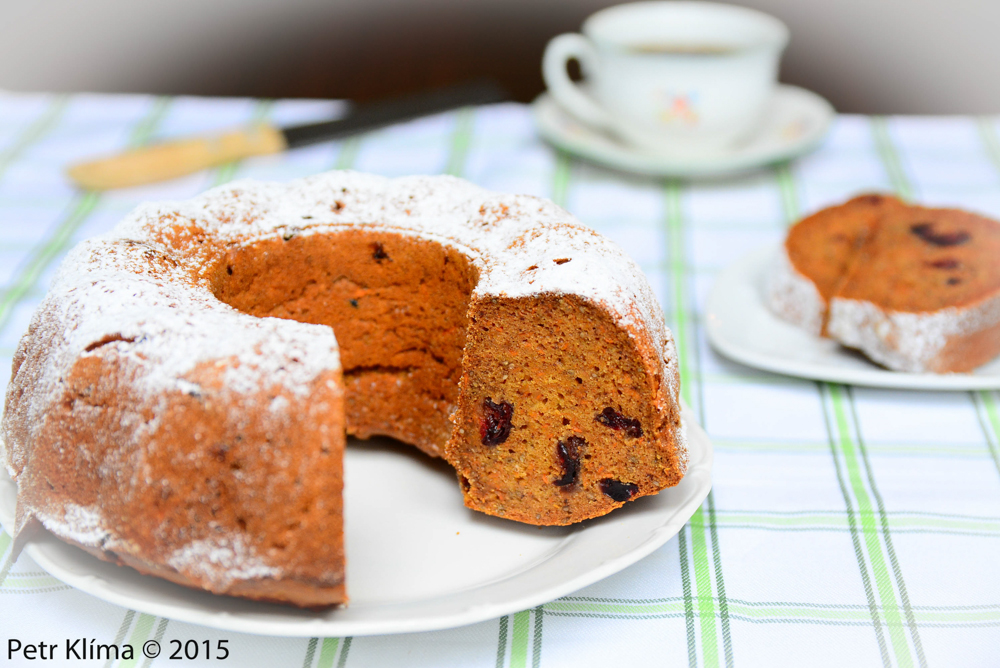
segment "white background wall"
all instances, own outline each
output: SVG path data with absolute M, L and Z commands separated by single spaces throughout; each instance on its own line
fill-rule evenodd
M 585 15 L 614 2 L 591 0 L 0 0 L 0 87 L 15 90 L 177 92 L 262 95 L 312 68 L 348 68 L 376 57 L 383 47 L 408 38 L 416 49 L 437 49 L 444 40 L 465 40 L 471 49 L 486 43 L 501 59 L 531 65 L 548 36 L 578 27 Z M 996 0 L 733 0 L 774 14 L 790 24 L 793 39 L 784 61 L 783 79 L 819 91 L 843 111 L 915 113 L 1000 113 L 1000 3 Z

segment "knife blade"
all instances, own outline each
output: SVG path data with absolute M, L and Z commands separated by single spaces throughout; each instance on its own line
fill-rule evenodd
M 271 154 L 376 129 L 397 123 L 462 107 L 490 104 L 510 100 L 505 90 L 491 81 L 477 81 L 399 98 L 358 105 L 345 118 L 283 128 L 260 124 L 209 137 L 197 137 L 165 142 L 70 166 L 67 170 L 68 177 L 83 189 L 102 190 L 140 185 L 174 178 L 250 156 Z

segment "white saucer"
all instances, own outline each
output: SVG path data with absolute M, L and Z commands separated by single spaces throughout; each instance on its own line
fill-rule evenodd
M 275 636 L 315 637 L 384 634 L 437 630 L 470 624 L 525 610 L 563 596 L 616 573 L 654 551 L 676 535 L 706 497 L 711 487 L 712 446 L 690 409 L 683 410 L 690 453 L 689 471 L 678 486 L 632 502 L 604 517 L 567 527 L 535 527 L 484 515 L 464 508 L 453 469 L 404 446 L 377 439 L 348 446 L 345 463 L 345 513 L 349 606 L 343 609 L 305 610 L 214 595 L 190 589 L 102 561 L 42 530 L 25 548 L 26 553 L 55 578 L 107 601 L 145 613 L 227 630 Z M 0 520 L 7 529 L 13 526 L 16 487 L 0 466 Z
M 643 152 L 581 123 L 559 106 L 549 94 L 543 93 L 533 103 L 535 121 L 541 135 L 557 147 L 567 152 L 619 170 L 657 176 L 696 177 L 723 176 L 790 159 L 811 151 L 824 138 L 836 112 L 826 100 L 814 93 L 794 86 L 780 85 L 777 89 L 763 127 L 755 136 L 744 144 L 722 152 L 709 155 L 676 157 Z
M 745 365 L 783 374 L 811 379 L 875 387 L 933 390 L 965 390 L 1000 389 L 1000 357 L 969 374 L 924 374 L 889 371 L 869 361 L 860 354 L 843 347 L 833 340 L 817 337 L 771 313 L 763 300 L 765 271 L 779 258 L 780 247 L 758 250 L 730 266 L 718 276 L 708 297 L 705 320 L 709 340 L 714 348 L 723 355 Z

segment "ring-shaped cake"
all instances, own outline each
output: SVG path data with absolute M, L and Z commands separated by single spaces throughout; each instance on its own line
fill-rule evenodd
M 468 508 L 535 525 L 565 525 L 604 514 L 630 500 L 678 484 L 688 465 L 678 402 L 679 382 L 674 345 L 652 291 L 637 266 L 616 246 L 546 199 L 492 193 L 450 176 L 389 179 L 351 172 L 333 172 L 286 184 L 236 182 L 188 201 L 143 205 L 107 235 L 85 242 L 69 253 L 16 352 L 2 425 L 2 460 L 18 484 L 17 531 L 37 520 L 51 532 L 93 554 L 178 583 L 219 593 L 312 606 L 345 603 L 341 460 L 346 436 L 389 435 L 452 463 Z

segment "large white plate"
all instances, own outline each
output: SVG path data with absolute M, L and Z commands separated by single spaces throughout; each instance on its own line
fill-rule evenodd
M 543 92 L 533 104 L 534 117 L 540 134 L 557 147 L 570 153 L 619 170 L 657 176 L 694 177 L 715 177 L 734 174 L 796 157 L 812 150 L 824 138 L 835 115 L 832 106 L 819 95 L 795 86 L 779 85 L 767 111 L 761 128 L 753 137 L 738 146 L 711 154 L 678 156 L 644 152 L 623 143 L 582 123 L 559 106 L 549 94 Z
M 151 614 L 228 630 L 258 634 L 307 637 L 387 634 L 435 630 L 470 624 L 537 606 L 607 577 L 638 561 L 676 535 L 707 495 L 711 486 L 712 446 L 690 410 L 684 409 L 690 452 L 690 469 L 680 484 L 657 495 L 641 498 L 606 516 L 569 527 L 534 527 L 483 515 L 464 508 L 452 468 L 404 446 L 377 440 L 349 444 L 345 461 L 345 515 L 349 608 L 313 611 L 213 595 L 179 586 L 101 561 L 43 531 L 24 550 L 51 575 L 76 588 L 113 603 Z M 17 486 L 4 473 L 0 475 L 0 523 L 12 528 Z
M 746 365 L 783 374 L 818 380 L 876 387 L 936 390 L 1000 389 L 1000 358 L 968 374 L 907 373 L 887 370 L 867 360 L 861 354 L 843 347 L 834 341 L 813 335 L 771 313 L 764 301 L 764 281 L 767 269 L 779 259 L 780 247 L 762 249 L 747 256 L 724 270 L 718 277 L 709 295 L 705 315 L 705 323 L 709 340 L 713 347 L 723 355 Z

